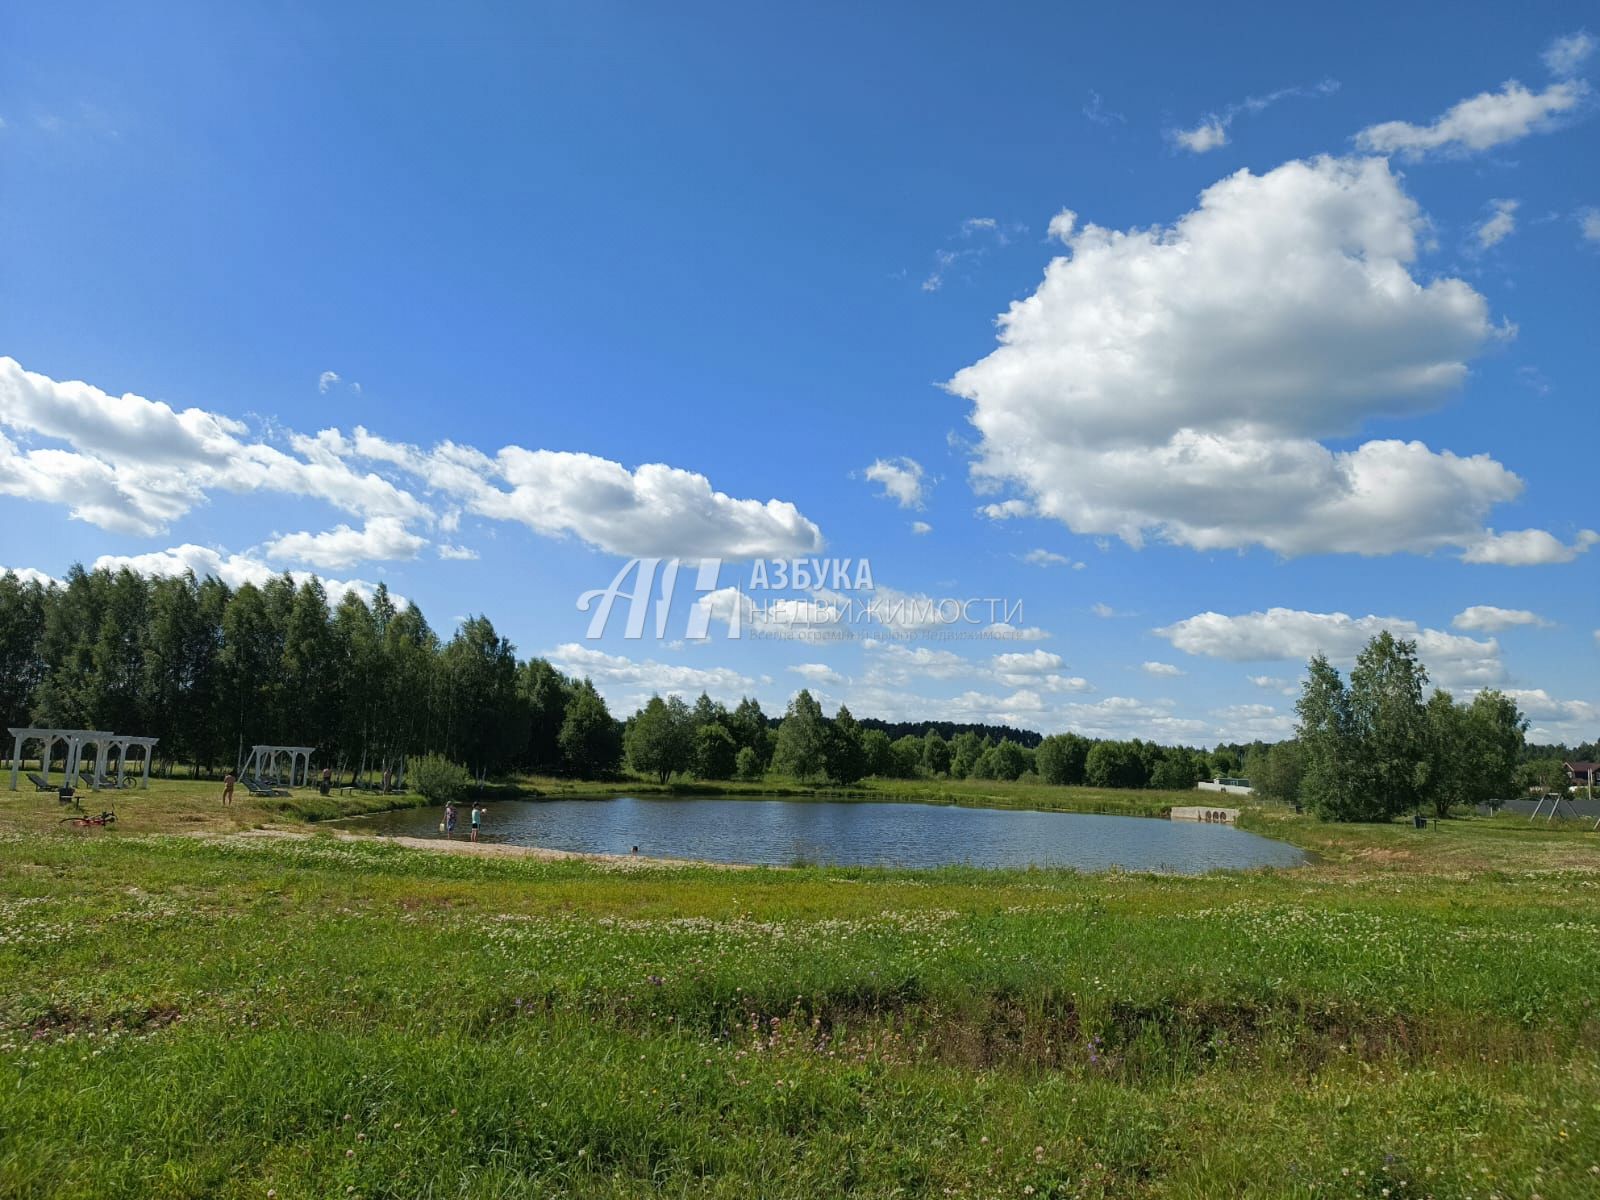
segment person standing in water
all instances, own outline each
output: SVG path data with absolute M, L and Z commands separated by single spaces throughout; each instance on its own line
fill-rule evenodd
M 445 831 L 447 837 L 453 835 L 457 822 L 457 812 L 453 802 L 447 803 L 445 811 Z
M 473 842 L 478 841 L 482 820 L 482 807 L 475 802 L 470 812 L 470 837 Z

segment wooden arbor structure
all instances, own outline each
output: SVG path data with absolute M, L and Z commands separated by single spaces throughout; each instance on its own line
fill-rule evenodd
M 106 766 L 113 752 L 117 762 L 116 780 L 119 787 L 126 775 L 128 753 L 131 747 L 142 750 L 141 788 L 147 788 L 152 754 L 160 738 L 118 734 L 110 731 L 21 727 L 8 728 L 14 740 L 11 762 L 11 790 L 17 790 L 24 748 L 28 742 L 39 742 L 42 777 L 48 780 L 57 742 L 65 744 L 65 757 L 62 787 L 75 787 L 79 781 L 84 748 L 94 746 L 94 786 L 99 787 L 107 783 Z
M 288 756 L 288 769 L 286 780 L 287 786 L 304 786 L 310 783 L 310 758 L 316 748 L 303 746 L 284 746 L 259 744 L 252 746 L 250 754 L 241 768 L 240 774 L 250 774 L 254 780 L 260 783 L 264 769 L 269 779 L 276 779 L 279 761 L 282 756 Z

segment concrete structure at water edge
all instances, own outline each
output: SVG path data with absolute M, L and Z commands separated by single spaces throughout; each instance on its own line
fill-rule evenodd
M 160 738 L 118 734 L 110 731 L 19 727 L 12 727 L 7 729 L 14 739 L 11 761 L 11 790 L 17 790 L 24 748 L 29 742 L 39 742 L 40 772 L 39 777 L 30 776 L 39 787 L 48 789 L 50 769 L 57 742 L 63 743 L 65 748 L 63 788 L 75 788 L 79 781 L 84 749 L 93 745 L 94 787 L 122 786 L 126 777 L 127 757 L 130 749 L 142 749 L 141 789 L 148 786 L 150 762 Z M 106 766 L 114 752 L 118 766 L 114 783 L 107 777 Z
M 1187 820 L 1210 823 L 1235 824 L 1237 820 L 1240 810 L 1236 808 L 1217 808 L 1206 806 L 1174 806 L 1170 811 L 1170 820 Z

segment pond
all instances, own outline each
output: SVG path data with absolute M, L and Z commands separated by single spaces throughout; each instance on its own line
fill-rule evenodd
M 494 802 L 487 807 L 482 840 L 589 853 L 629 854 L 635 846 L 642 856 L 747 864 L 788 865 L 798 862 L 844 865 L 923 867 L 963 864 L 986 867 L 1064 866 L 1089 871 L 1120 868 L 1194 874 L 1219 868 L 1292 867 L 1308 861 L 1295 847 L 1224 825 L 1104 815 L 973 808 L 913 803 L 811 801 L 777 798 L 621 798 Z M 441 808 L 394 811 L 344 822 L 348 827 L 382 835 L 440 838 Z M 462 807 L 456 838 L 466 837 L 468 808 Z

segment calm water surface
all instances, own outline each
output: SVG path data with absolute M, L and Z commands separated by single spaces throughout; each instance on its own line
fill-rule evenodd
M 600 800 L 501 801 L 487 806 L 483 840 L 591 853 L 628 854 L 635 845 L 643 856 L 785 866 L 800 860 L 829 864 L 922 867 L 963 864 L 987 867 L 1064 866 L 1091 871 L 1111 868 L 1196 873 L 1214 869 L 1301 865 L 1307 857 L 1294 847 L 1227 826 L 1106 815 L 999 810 L 905 803 L 796 801 L 779 798 L 620 798 Z M 346 825 L 382 835 L 441 838 L 442 809 L 413 809 L 351 820 Z M 466 837 L 470 805 L 461 808 L 457 839 Z

